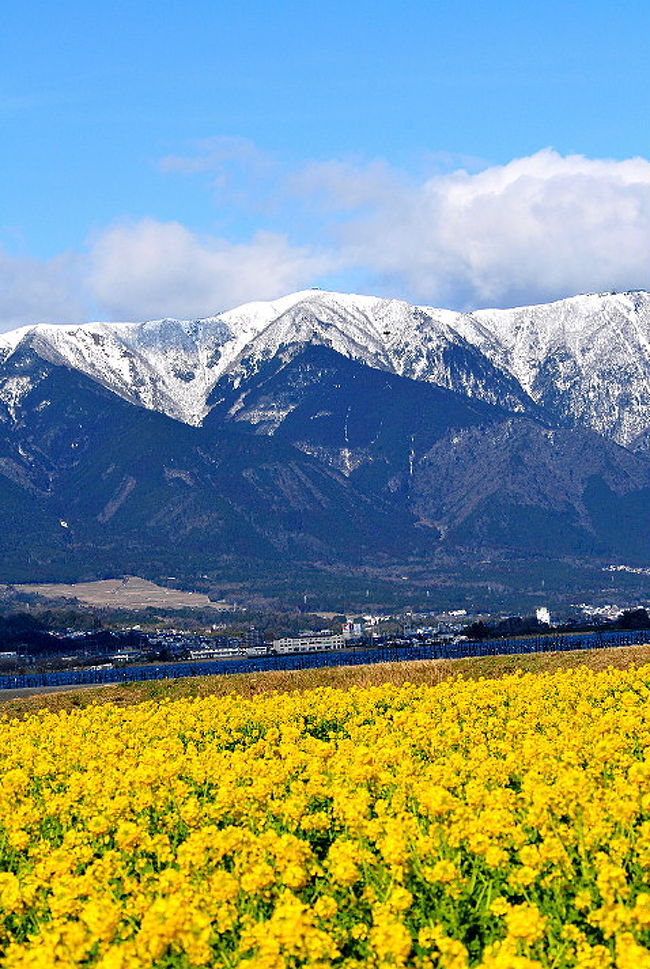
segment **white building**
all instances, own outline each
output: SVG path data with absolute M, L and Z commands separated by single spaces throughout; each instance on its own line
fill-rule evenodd
M 539 623 L 545 624 L 550 626 L 551 622 L 550 612 L 546 606 L 537 608 L 536 613 L 536 618 Z
M 310 652 L 324 651 L 343 648 L 346 643 L 342 634 L 331 634 L 329 635 L 316 635 L 296 637 L 287 637 L 278 639 L 273 641 L 273 650 L 277 653 Z
M 349 620 L 343 624 L 342 630 L 343 638 L 346 640 L 362 638 L 363 632 L 363 627 L 362 623 Z

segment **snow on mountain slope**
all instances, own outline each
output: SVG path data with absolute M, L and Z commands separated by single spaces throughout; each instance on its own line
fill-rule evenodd
M 498 368 L 511 373 L 534 400 L 564 421 L 586 426 L 624 445 L 630 444 L 650 426 L 650 294 L 645 292 L 582 295 L 548 304 L 505 310 L 482 310 L 460 317 L 454 326 L 467 340 L 481 350 Z
M 6 366 L 17 351 L 31 349 L 48 362 L 68 366 L 80 371 L 129 401 L 190 423 L 200 421 L 211 372 L 219 358 L 221 345 L 229 335 L 223 326 L 216 321 L 184 322 L 164 320 L 142 324 L 96 323 L 78 326 L 41 325 L 23 329 L 19 340 L 5 352 L 5 340 L 0 340 L 0 357 Z
M 216 382 L 228 373 L 236 384 L 286 345 L 302 342 L 319 343 L 373 367 L 424 380 L 520 410 L 526 407 L 525 396 L 509 374 L 500 374 L 485 356 L 454 331 L 452 323 L 458 314 L 443 310 L 422 310 L 403 301 L 307 290 L 270 302 L 250 303 L 211 318 L 195 321 L 163 320 L 140 323 L 94 323 L 76 326 L 46 325 L 26 327 L 0 337 L 0 365 L 7 365 L 18 350 L 30 349 L 49 362 L 76 368 L 131 402 L 195 425 L 201 422 L 207 410 L 207 400 Z M 0 383 L 0 398 L 10 410 L 15 407 L 17 396 L 29 387 L 25 380 L 18 389 L 13 373 Z
M 224 357 L 222 372 L 228 374 L 235 386 L 287 346 L 297 343 L 314 343 L 328 347 L 343 355 L 372 367 L 415 379 L 422 380 L 518 411 L 528 410 L 532 403 L 511 374 L 501 371 L 480 351 L 455 330 L 453 324 L 458 315 L 452 311 L 417 307 L 400 300 L 316 291 L 307 291 L 281 301 L 283 311 L 272 320 L 270 313 L 255 303 L 220 317 L 252 332 L 251 317 L 258 323 L 270 320 L 253 338 L 243 344 L 238 356 Z
M 12 415 L 36 377 L 14 365 L 21 350 L 29 349 L 45 360 L 75 368 L 131 402 L 195 425 L 200 423 L 209 408 L 207 401 L 219 379 L 226 377 L 235 387 L 288 345 L 309 342 L 321 344 L 372 367 L 448 388 L 520 412 L 530 410 L 534 400 L 563 422 L 585 425 L 626 445 L 650 429 L 650 293 L 585 295 L 544 305 L 505 310 L 483 310 L 467 314 L 408 304 L 401 300 L 306 290 L 273 301 L 250 303 L 201 321 L 161 320 L 144 323 L 95 323 L 77 326 L 37 325 L 0 335 L 0 400 Z

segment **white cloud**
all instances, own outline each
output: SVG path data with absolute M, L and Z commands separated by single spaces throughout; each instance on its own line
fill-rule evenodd
M 223 167 L 234 163 L 246 167 L 252 166 L 258 169 L 268 167 L 271 158 L 256 146 L 254 142 L 240 137 L 218 136 L 194 142 L 194 151 L 188 155 L 168 155 L 160 160 L 160 169 L 165 172 L 176 172 L 184 174 L 213 173 L 220 171 Z
M 307 285 L 329 266 L 329 258 L 311 249 L 291 246 L 284 236 L 266 232 L 258 232 L 246 243 L 234 244 L 211 237 L 200 238 L 180 224 L 146 219 L 133 223 L 125 223 L 109 228 L 96 239 L 90 251 L 87 284 L 95 300 L 111 319 L 139 319 L 168 316 L 205 316 L 224 310 L 251 299 L 270 299 Z
M 34 322 L 60 322 L 77 321 L 83 318 L 83 301 L 80 296 L 77 275 L 77 258 L 68 254 L 47 261 L 12 255 L 0 248 L 0 331 Z
M 383 168 L 310 167 L 309 194 L 326 200 L 333 212 L 343 208 L 361 208 L 333 226 L 344 264 L 363 275 L 372 289 L 404 294 L 416 300 L 468 308 L 483 305 L 513 305 L 597 290 L 650 287 L 650 162 L 640 158 L 625 161 L 593 160 L 578 155 L 563 157 L 549 149 L 472 175 L 462 170 L 415 183 Z
M 207 315 L 252 299 L 266 299 L 314 284 L 399 296 L 435 305 L 464 308 L 517 305 L 591 291 L 650 288 L 650 162 L 640 158 L 623 161 L 590 159 L 577 155 L 563 157 L 550 149 L 477 172 L 440 173 L 440 165 L 432 158 L 429 177 L 418 177 L 380 161 L 331 160 L 311 163 L 292 171 L 258 153 L 249 142 L 219 138 L 198 145 L 194 157 L 167 159 L 163 167 L 172 172 L 205 172 L 220 184 L 227 203 L 241 212 L 257 202 L 258 224 L 266 223 L 265 198 L 273 200 L 273 231 L 259 231 L 243 242 L 195 234 L 180 223 L 146 219 L 109 226 L 88 242 L 85 251 L 46 261 L 14 257 L 0 251 L 0 329 L 36 321 L 74 321 L 86 318 L 130 319 Z
M 309 205 L 337 211 L 348 211 L 368 206 L 381 208 L 391 199 L 404 192 L 410 183 L 408 177 L 381 160 L 365 162 L 331 160 L 310 163 L 286 178 L 288 190 Z

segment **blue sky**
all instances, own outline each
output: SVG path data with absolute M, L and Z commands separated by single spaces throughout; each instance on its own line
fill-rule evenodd
M 650 5 L 646 2 L 420 2 L 279 2 L 186 0 L 34 3 L 5 0 L 0 45 L 2 161 L 0 224 L 0 324 L 106 316 L 200 315 L 248 298 L 263 298 L 315 283 L 459 306 L 528 302 L 595 288 L 650 287 L 650 58 Z

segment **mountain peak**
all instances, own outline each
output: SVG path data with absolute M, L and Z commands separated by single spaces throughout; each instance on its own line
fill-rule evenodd
M 526 410 L 535 402 L 568 423 L 582 423 L 626 445 L 650 428 L 650 294 L 644 291 L 585 294 L 549 303 L 506 309 L 485 309 L 467 313 L 409 304 L 405 300 L 314 289 L 296 291 L 274 300 L 249 302 L 205 319 L 161 319 L 144 322 L 92 323 L 73 325 L 40 324 L 21 328 L 0 336 L 0 363 L 7 365 L 18 349 L 29 349 L 48 362 L 78 370 L 129 401 L 191 424 L 200 424 L 209 409 L 208 401 L 216 384 L 223 379 L 239 382 L 286 346 L 298 343 L 317 343 L 374 368 L 434 384 L 517 411 Z M 14 407 L 16 399 L 15 373 L 8 394 Z M 21 388 L 28 386 L 21 374 Z

